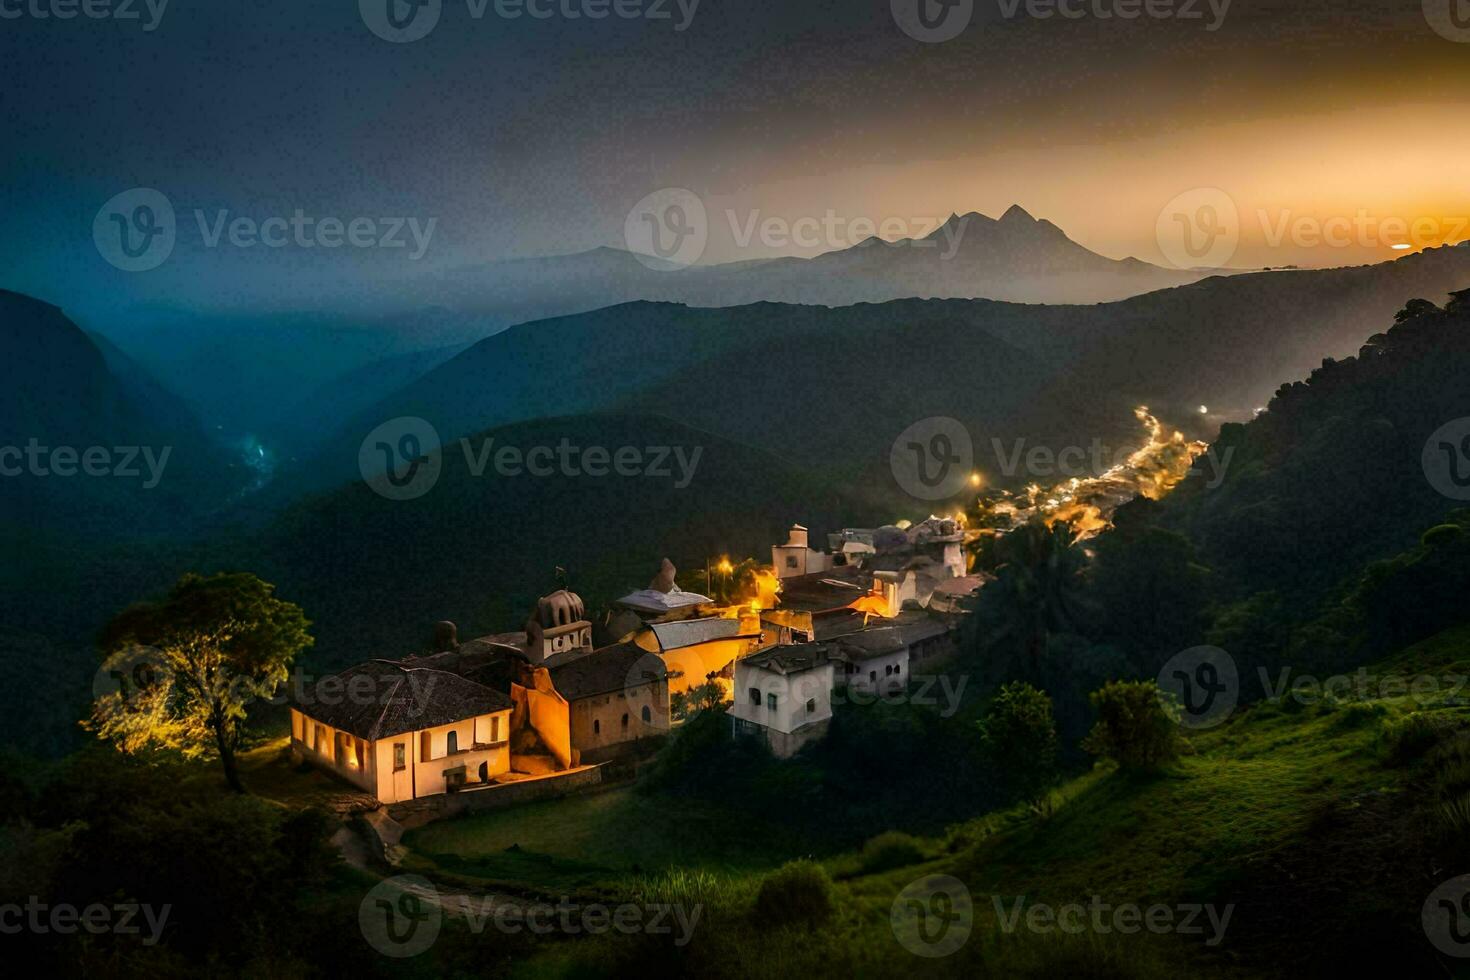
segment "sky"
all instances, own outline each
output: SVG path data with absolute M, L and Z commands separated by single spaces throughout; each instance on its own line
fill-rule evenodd
M 1180 265 L 1169 236 L 1180 212 L 1195 222 L 1234 221 L 1237 243 L 1208 264 L 1336 266 L 1383 260 L 1470 235 L 1470 9 L 1456 0 L 962 0 L 928 9 L 944 40 L 925 39 L 911 0 L 534 0 L 392 0 L 412 40 L 391 40 L 384 0 L 84 0 L 28 0 L 0 0 L 0 286 L 92 311 L 142 304 L 229 310 L 264 303 L 308 307 L 342 291 L 502 259 L 623 245 L 629 209 L 661 188 L 687 188 L 704 204 L 710 231 L 705 263 L 827 251 L 874 224 L 889 238 L 922 233 L 954 212 L 999 214 L 1015 202 L 1104 255 Z M 157 190 L 175 211 L 178 241 L 162 266 L 127 272 L 100 252 L 93 224 L 118 195 L 132 215 L 137 187 Z M 358 225 L 362 245 L 318 247 L 332 233 L 282 231 L 296 215 Z M 801 241 L 741 229 L 816 219 L 824 231 Z M 272 218 L 279 248 L 258 245 Z

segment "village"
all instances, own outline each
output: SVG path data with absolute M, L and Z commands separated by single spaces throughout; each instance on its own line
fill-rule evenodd
M 731 738 L 759 740 L 781 759 L 823 737 L 833 716 L 834 700 L 861 695 L 878 698 L 905 690 L 913 673 L 938 667 L 954 654 L 967 599 L 985 584 L 987 576 L 969 573 L 964 519 L 932 517 L 922 522 L 828 534 L 827 550 L 814 547 L 807 527 L 792 525 L 785 542 L 771 545 L 771 564 L 753 569 L 746 596 L 717 599 L 678 587 L 675 566 L 665 559 L 647 588 L 624 595 L 594 619 L 577 593 L 563 588 L 539 599 L 521 630 L 460 641 L 455 623 L 438 623 L 425 649 L 397 658 L 361 662 L 298 693 L 291 706 L 290 758 L 333 774 L 377 801 L 398 824 L 407 828 L 455 813 L 564 794 L 601 781 L 603 765 L 647 758 L 696 706 L 728 705 Z

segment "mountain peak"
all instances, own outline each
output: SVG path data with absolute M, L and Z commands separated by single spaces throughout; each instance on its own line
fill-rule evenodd
M 1036 219 L 1028 212 L 1017 203 L 1008 208 L 999 220 L 1004 223 L 1017 223 L 1023 221 L 1028 224 L 1036 222 Z

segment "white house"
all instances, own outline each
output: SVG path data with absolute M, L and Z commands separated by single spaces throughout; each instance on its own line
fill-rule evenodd
M 791 527 L 788 533 L 788 540 L 784 545 L 772 545 L 772 562 L 778 576 L 784 579 L 825 571 L 831 568 L 830 556 L 809 546 L 809 529 L 797 523 Z
M 291 705 L 291 748 L 293 756 L 329 771 L 386 803 L 395 803 L 476 785 L 488 785 L 510 770 L 511 699 L 504 694 L 446 671 L 385 660 L 372 660 L 322 680 Z
M 730 712 L 734 737 L 754 737 L 762 739 L 776 756 L 784 758 L 793 754 L 803 745 L 824 735 L 832 716 L 831 695 L 834 682 L 834 669 L 829 650 L 824 644 L 810 643 L 770 648 L 734 662 L 734 701 Z

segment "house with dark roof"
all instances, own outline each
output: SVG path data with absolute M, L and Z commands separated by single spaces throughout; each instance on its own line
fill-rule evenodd
M 550 679 L 556 691 L 569 705 L 571 746 L 580 764 L 607 760 L 632 749 L 639 741 L 668 734 L 670 726 L 669 672 L 662 658 L 629 641 L 605 647 L 549 666 Z
M 821 642 L 771 647 L 736 661 L 734 667 L 735 698 L 729 712 L 735 738 L 756 738 L 764 742 L 777 757 L 788 757 L 804 745 L 824 735 L 832 717 L 831 695 L 834 681 L 834 648 Z
M 510 770 L 511 699 L 503 693 L 449 671 L 400 661 L 371 660 L 326 678 L 298 696 L 290 708 L 292 756 L 325 769 L 386 803 L 395 803 L 493 781 Z

